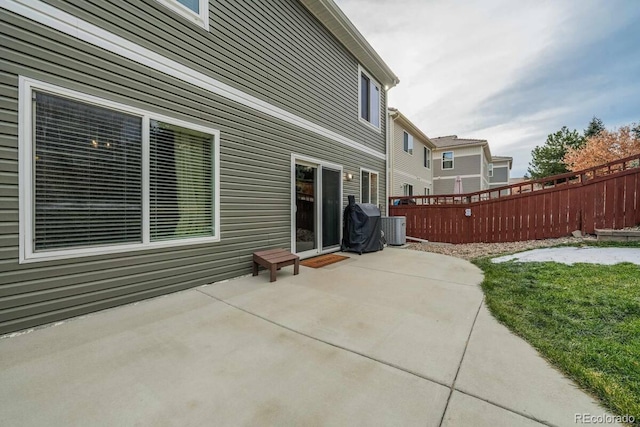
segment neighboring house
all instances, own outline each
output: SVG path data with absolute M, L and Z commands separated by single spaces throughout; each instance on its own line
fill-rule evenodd
M 510 172 L 512 168 L 513 159 L 512 157 L 498 156 L 493 156 L 488 168 L 490 188 L 506 186 L 510 184 Z
M 432 154 L 435 146 L 424 133 L 413 124 L 409 119 L 396 109 L 389 108 L 389 118 L 390 139 L 389 146 L 389 166 L 390 174 L 388 196 L 428 195 L 433 194 L 433 177 Z
M 349 193 L 385 207 L 387 198 L 386 178 L 387 91 L 399 80 L 331 0 L 264 0 L 229 2 L 198 0 L 97 1 L 3 0 L 0 7 L 3 30 L 3 54 L 0 58 L 0 270 L 0 334 L 249 273 L 252 252 L 260 248 L 283 247 L 307 256 L 339 249 L 342 211 Z
M 461 178 L 464 193 L 474 192 L 489 189 L 489 164 L 492 157 L 488 142 L 481 139 L 465 139 L 459 138 L 455 135 L 431 138 L 436 148 L 433 153 L 433 186 L 434 194 L 453 194 L 457 176 Z

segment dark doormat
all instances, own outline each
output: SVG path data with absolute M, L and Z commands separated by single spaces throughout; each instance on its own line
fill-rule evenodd
M 349 258 L 351 257 L 332 254 L 323 255 L 301 261 L 300 264 L 307 267 L 316 268 L 320 268 Z

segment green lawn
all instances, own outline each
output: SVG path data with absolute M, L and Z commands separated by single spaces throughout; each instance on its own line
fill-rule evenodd
M 474 261 L 486 274 L 482 285 L 489 308 L 496 318 L 533 345 L 552 363 L 584 388 L 601 399 L 602 403 L 614 413 L 620 415 L 630 415 L 640 421 L 640 267 L 632 264 L 621 264 L 610 266 L 582 264 L 571 266 L 551 262 L 541 263 L 511 263 L 493 264 L 487 258 Z

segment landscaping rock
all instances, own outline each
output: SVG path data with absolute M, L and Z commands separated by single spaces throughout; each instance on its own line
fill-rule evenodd
M 426 243 L 415 243 L 409 245 L 409 249 L 442 254 L 469 260 L 475 259 L 481 257 L 511 253 L 523 251 L 531 249 L 555 246 L 563 244 L 578 244 L 584 241 L 595 241 L 594 237 L 567 237 L 563 238 L 540 240 L 534 240 L 518 242 L 488 243 L 452 244 L 432 242 Z

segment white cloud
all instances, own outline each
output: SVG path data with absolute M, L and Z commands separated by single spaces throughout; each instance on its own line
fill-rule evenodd
M 335 0 L 339 6 L 400 78 L 401 83 L 389 93 L 389 105 L 398 108 L 428 135 L 435 136 L 451 134 L 489 139 L 493 154 L 514 155 L 514 173 L 524 174 L 533 147 L 544 142 L 548 134 L 557 130 L 564 124 L 563 119 L 575 113 L 576 106 L 567 101 L 563 104 L 530 105 L 527 112 L 508 114 L 508 122 L 496 123 L 496 112 L 482 109 L 488 100 L 526 80 L 532 71 L 553 60 L 594 40 L 601 39 L 633 16 L 620 16 L 619 10 L 609 2 L 540 1 L 486 0 L 465 1 L 439 0 L 428 1 L 422 0 L 397 1 L 391 0 Z M 597 103 L 600 97 L 589 98 L 587 88 L 575 97 L 584 99 L 583 107 Z M 516 105 L 507 105 L 508 97 L 498 107 L 501 112 L 510 112 Z

